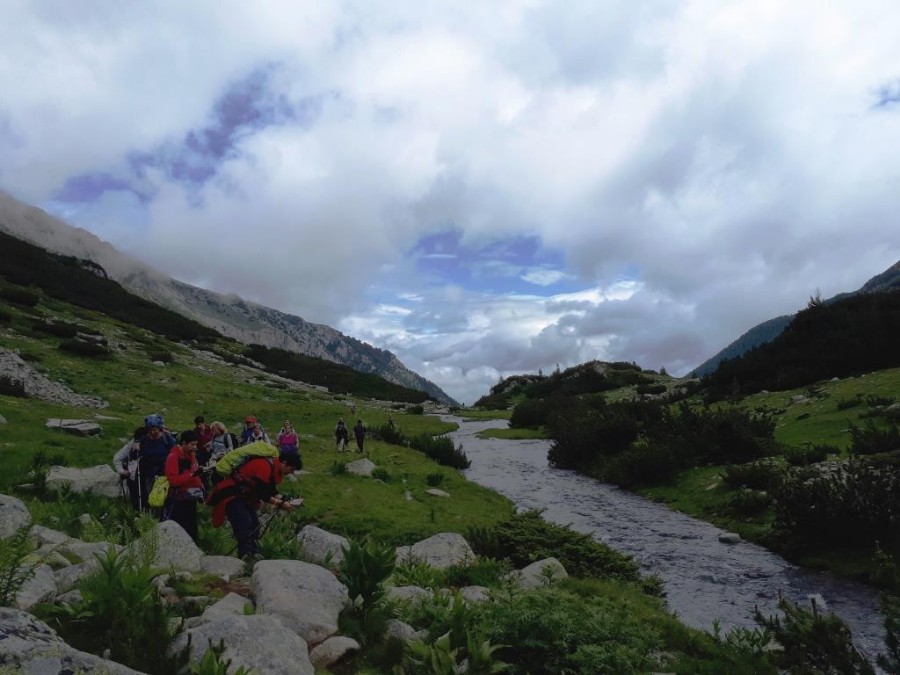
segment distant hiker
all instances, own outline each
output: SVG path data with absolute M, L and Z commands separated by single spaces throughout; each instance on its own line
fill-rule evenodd
M 241 435 L 241 445 L 245 445 L 257 441 L 263 441 L 272 444 L 265 430 L 259 422 L 254 416 L 248 416 L 245 420 L 245 429 Z
M 393 431 L 395 427 L 394 421 L 391 413 L 390 415 L 389 413 L 387 423 L 389 429 Z
M 337 452 L 344 452 L 346 447 L 349 442 L 349 433 L 347 428 L 343 419 L 340 418 L 335 428 L 334 433 Z
M 237 542 L 238 556 L 242 558 L 257 555 L 259 551 L 260 526 L 258 512 L 263 502 L 290 511 L 293 507 L 292 503 L 278 494 L 277 487 L 285 475 L 289 475 L 300 468 L 299 456 L 287 455 L 278 459 L 266 457 L 251 457 L 218 483 L 207 500 L 207 504 L 213 507 L 212 525 L 219 528 L 227 517 Z
M 285 420 L 281 429 L 277 435 L 276 442 L 281 456 L 288 454 L 300 456 L 299 447 L 299 436 L 293 428 L 292 424 L 289 420 Z M 301 458 L 301 468 L 302 466 L 302 456 Z
M 217 462 L 225 453 L 235 448 L 237 445 L 233 434 L 228 433 L 224 424 L 219 421 L 214 421 L 210 426 L 212 437 L 210 443 L 210 459 Z
M 198 435 L 194 429 L 181 432 L 179 445 L 175 446 L 168 455 L 165 465 L 165 475 L 169 482 L 169 492 L 159 520 L 174 520 L 197 542 L 198 533 L 197 518 L 197 505 L 205 496 L 200 475 L 200 469 L 197 458 Z
M 147 431 L 147 427 L 141 426 L 134 430 L 133 438 L 123 445 L 121 449 L 115 453 L 112 462 L 115 469 L 121 477 L 123 488 L 123 493 L 126 486 L 129 500 L 135 511 L 140 509 L 139 465 L 140 443 Z
M 156 478 L 164 474 L 165 463 L 171 450 L 177 444 L 174 436 L 165 429 L 163 418 L 157 414 L 145 416 L 145 426 L 147 430 L 140 444 L 140 453 L 138 469 L 140 484 L 140 494 L 141 508 L 145 510 L 149 509 L 147 502 L 150 491 Z
M 211 455 L 210 443 L 213 435 L 210 426 L 205 423 L 205 417 L 197 415 L 194 420 L 194 431 L 198 434 L 197 457 L 201 466 L 205 466 L 208 462 Z
M 364 443 L 367 430 L 363 424 L 361 419 L 358 419 L 356 424 L 353 430 L 357 446 L 357 453 L 364 453 Z

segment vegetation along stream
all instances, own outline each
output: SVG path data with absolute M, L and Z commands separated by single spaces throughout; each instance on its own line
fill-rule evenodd
M 724 633 L 736 626 L 754 627 L 753 612 L 756 605 L 766 614 L 775 614 L 779 595 L 809 608 L 809 595 L 822 596 L 829 610 L 840 616 L 851 628 L 857 647 L 871 660 L 885 648 L 878 594 L 868 587 L 825 573 L 798 568 L 768 550 L 747 542 L 728 544 L 719 542 L 720 528 L 671 510 L 667 507 L 572 471 L 550 467 L 547 462 L 548 440 L 510 440 L 478 438 L 477 434 L 488 428 L 506 428 L 505 420 L 469 421 L 445 415 L 446 420 L 459 423 L 459 430 L 450 434 L 456 444 L 461 444 L 472 465 L 464 473 L 468 479 L 506 495 L 521 509 L 542 509 L 545 519 L 591 535 L 618 550 L 632 555 L 645 573 L 657 575 L 664 581 L 669 608 L 690 626 L 711 632 L 716 621 Z

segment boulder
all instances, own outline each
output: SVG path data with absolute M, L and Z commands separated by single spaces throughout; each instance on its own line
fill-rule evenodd
M 371 476 L 376 466 L 372 461 L 367 458 L 363 458 L 346 464 L 347 471 L 356 475 L 367 476 Z
M 60 430 L 78 436 L 90 436 L 102 434 L 102 427 L 94 421 L 81 419 L 69 419 L 51 418 L 46 420 L 45 425 L 47 428 Z
M 386 599 L 394 601 L 414 601 L 420 599 L 430 599 L 433 595 L 432 591 L 427 589 L 415 586 L 401 586 L 397 587 L 388 587 L 386 593 Z
M 46 485 L 48 489 L 56 491 L 66 485 L 74 493 L 92 492 L 97 495 L 114 498 L 120 498 L 122 494 L 119 475 L 108 465 L 98 465 L 93 467 L 81 468 L 54 466 L 50 468 L 47 474 Z
M 139 672 L 117 663 L 75 649 L 67 645 L 50 627 L 33 616 L 17 609 L 0 608 L 0 661 L 2 672 L 39 674 L 74 673 L 103 673 L 107 675 L 141 675 Z
M 201 557 L 200 566 L 200 571 L 217 576 L 227 581 L 234 577 L 241 576 L 244 570 L 244 563 L 241 559 L 231 556 L 221 556 L 205 555 Z
M 249 598 L 234 593 L 230 593 L 223 598 L 205 609 L 200 617 L 204 622 L 218 619 L 227 616 L 246 616 L 248 608 L 252 609 L 253 605 Z
M 457 533 L 440 533 L 416 543 L 410 547 L 397 547 L 397 562 L 419 561 L 437 569 L 445 569 L 455 565 L 466 564 L 474 560 L 476 556 L 463 536 Z
M 275 617 L 256 614 L 247 616 L 224 615 L 186 630 L 179 634 L 170 648 L 170 654 L 185 648 L 190 635 L 192 646 L 190 660 L 194 663 L 200 662 L 211 644 L 216 645 L 223 640 L 225 648 L 222 657 L 231 660 L 231 672 L 243 667 L 257 673 L 269 675 L 314 675 L 315 669 L 310 661 L 307 644 L 301 637 L 286 627 Z
M 336 663 L 349 653 L 360 649 L 360 644 L 355 640 L 351 638 L 343 636 L 334 636 L 326 640 L 311 651 L 309 657 L 312 664 L 316 669 L 324 669 L 329 667 Z
M 50 529 L 41 525 L 35 525 L 31 530 L 30 535 L 36 546 L 40 548 L 45 546 L 54 547 L 67 541 L 70 539 L 69 535 L 62 532 Z
M 27 611 L 39 603 L 46 602 L 53 602 L 57 593 L 57 586 L 53 570 L 49 565 L 41 564 L 34 568 L 32 576 L 25 581 L 16 593 L 15 604 L 19 609 Z
M 257 613 L 275 615 L 288 627 L 293 630 L 309 643 L 316 645 L 337 632 L 338 617 L 341 611 L 350 604 L 347 588 L 337 580 L 333 574 L 324 568 L 310 563 L 288 560 L 262 560 L 255 565 L 251 579 L 252 592 L 255 599 Z
M 79 564 L 73 565 L 57 570 L 54 574 L 57 587 L 59 593 L 65 593 L 74 589 L 78 582 L 94 573 L 100 569 L 99 563 L 96 557 Z
M 718 538 L 719 542 L 727 544 L 737 544 L 742 540 L 740 535 L 736 533 L 721 533 Z
M 5 539 L 11 537 L 17 530 L 30 524 L 31 518 L 29 511 L 22 501 L 14 497 L 0 494 L 0 539 Z
M 407 641 L 424 639 L 428 633 L 425 630 L 417 631 L 410 625 L 397 619 L 391 619 L 386 622 L 384 638 L 389 639 L 396 639 L 402 641 Z
M 450 494 L 444 491 L 437 488 L 430 488 L 425 490 L 426 494 L 437 497 L 441 497 L 445 498 L 450 497 Z
M 96 557 L 104 557 L 111 548 L 118 552 L 122 550 L 122 546 L 103 541 L 99 542 L 85 542 L 75 538 L 71 538 L 53 548 L 54 550 L 68 558 L 72 559 L 76 559 L 81 562 L 93 561 Z
M 297 537 L 304 558 L 309 562 L 322 566 L 328 566 L 335 570 L 344 558 L 344 548 L 350 548 L 350 541 L 341 535 L 331 533 L 312 525 L 308 525 L 301 530 Z
M 140 558 L 142 550 L 147 549 L 155 552 L 153 566 L 164 569 L 172 568 L 183 571 L 197 571 L 201 569 L 201 562 L 204 555 L 191 538 L 180 525 L 171 520 L 161 522 L 152 530 L 131 545 L 131 550 Z
M 513 572 L 513 577 L 521 587 L 528 589 L 537 588 L 548 585 L 551 580 L 555 581 L 568 576 L 567 572 L 563 566 L 556 558 L 550 557 L 533 563 L 529 565 L 517 572 Z
M 489 590 L 487 587 L 479 586 L 467 586 L 459 589 L 460 594 L 464 600 L 470 603 L 486 602 L 489 598 Z

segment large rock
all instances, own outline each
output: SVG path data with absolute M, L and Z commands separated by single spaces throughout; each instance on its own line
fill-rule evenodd
M 568 574 L 563 565 L 554 557 L 550 557 L 533 563 L 517 572 L 513 572 L 513 577 L 523 588 L 530 589 L 549 585 L 550 581 L 556 581 L 563 578 L 567 578 Z
M 329 667 L 336 663 L 349 653 L 360 650 L 360 644 L 355 640 L 351 638 L 343 636 L 333 636 L 314 648 L 309 655 L 311 662 L 316 669 L 324 669 Z
M 463 536 L 457 533 L 440 533 L 429 538 L 416 543 L 410 547 L 397 547 L 397 562 L 402 563 L 410 561 L 416 561 L 424 563 L 437 569 L 444 569 L 457 565 L 472 563 L 476 556 Z
M 347 471 L 356 475 L 367 476 L 371 476 L 376 466 L 372 461 L 367 458 L 363 458 L 346 464 Z
M 276 617 L 257 614 L 248 616 L 224 615 L 186 630 L 179 634 L 170 648 L 172 654 L 184 648 L 190 635 L 192 646 L 190 660 L 196 664 L 202 659 L 211 644 L 215 646 L 224 641 L 223 659 L 231 659 L 231 673 L 241 667 L 252 669 L 254 673 L 269 675 L 314 675 L 315 669 L 310 661 L 307 644 L 300 636 L 286 627 Z
M 426 600 L 432 598 L 434 594 L 431 590 L 415 586 L 400 586 L 398 587 L 388 587 L 386 593 L 386 598 L 393 601 L 407 601 Z
M 81 562 L 86 562 L 91 561 L 98 557 L 105 557 L 110 550 L 121 551 L 123 547 L 119 545 L 104 541 L 98 542 L 85 542 L 75 538 L 71 538 L 56 546 L 55 550 L 70 559 L 74 559 Z
M 55 429 L 79 436 L 90 436 L 102 434 L 102 427 L 97 423 L 93 421 L 80 419 L 69 419 L 51 418 L 46 420 L 45 426 L 50 429 Z
M 94 494 L 114 498 L 121 497 L 122 494 L 119 475 L 108 465 L 98 465 L 93 467 L 81 468 L 54 466 L 49 469 L 46 481 L 46 485 L 49 490 L 58 490 L 67 485 L 72 492 L 79 493 L 90 491 Z
M 18 608 L 27 611 L 39 603 L 46 602 L 51 602 L 55 599 L 57 592 L 57 586 L 53 570 L 49 565 L 41 564 L 34 568 L 32 576 L 23 583 L 16 594 L 15 603 Z
M 244 563 L 241 559 L 231 556 L 222 556 L 204 555 L 201 559 L 201 571 L 205 573 L 212 574 L 221 578 L 227 581 L 234 577 L 242 575 L 244 570 Z
M 234 593 L 230 593 L 223 598 L 205 609 L 200 618 L 204 622 L 212 621 L 221 618 L 229 616 L 243 616 L 248 615 L 246 610 L 254 608 L 252 602 L 246 597 Z
M 77 584 L 82 580 L 98 571 L 100 568 L 99 562 L 96 557 L 79 564 L 73 565 L 57 570 L 54 574 L 55 579 L 59 593 L 65 593 L 74 589 Z
M 308 525 L 301 530 L 297 537 L 304 558 L 309 562 L 322 566 L 328 566 L 335 570 L 344 558 L 344 548 L 350 549 L 350 541 L 341 535 L 331 533 L 312 525 Z
M 25 504 L 20 500 L 14 497 L 0 494 L 0 539 L 5 539 L 10 537 L 20 528 L 28 526 L 31 522 L 31 516 Z
M 93 673 L 109 675 L 142 675 L 136 671 L 114 662 L 69 647 L 51 628 L 33 616 L 17 609 L 0 607 L 0 673 L 22 673 L 29 675 L 53 675 L 65 673 Z
M 155 551 L 153 562 L 154 567 L 165 569 L 173 568 L 182 571 L 200 571 L 204 554 L 180 525 L 171 520 L 162 522 L 132 545 L 132 552 L 140 558 L 142 551 Z
M 349 605 L 348 589 L 336 579 L 334 575 L 323 567 L 301 561 L 265 560 L 255 564 L 251 580 L 252 591 L 256 602 L 257 613 L 274 615 L 311 644 L 318 644 L 336 632 L 338 617 L 342 609 Z

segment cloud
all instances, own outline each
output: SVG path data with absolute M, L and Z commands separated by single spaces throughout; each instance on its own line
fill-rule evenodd
M 459 398 L 473 400 L 504 375 L 599 358 L 627 360 L 683 374 L 759 321 L 798 309 L 817 288 L 826 296 L 856 287 L 900 258 L 900 238 L 891 226 L 898 208 L 900 117 L 896 104 L 900 46 L 894 34 L 900 7 L 882 0 L 772 3 L 701 0 L 653 3 L 522 0 L 475 4 L 340 1 L 293 3 L 224 1 L 214 5 L 119 5 L 100 15 L 65 5 L 18 2 L 5 9 L 0 66 L 0 187 L 50 210 L 182 280 L 233 293 L 342 329 L 396 352 L 405 363 Z

